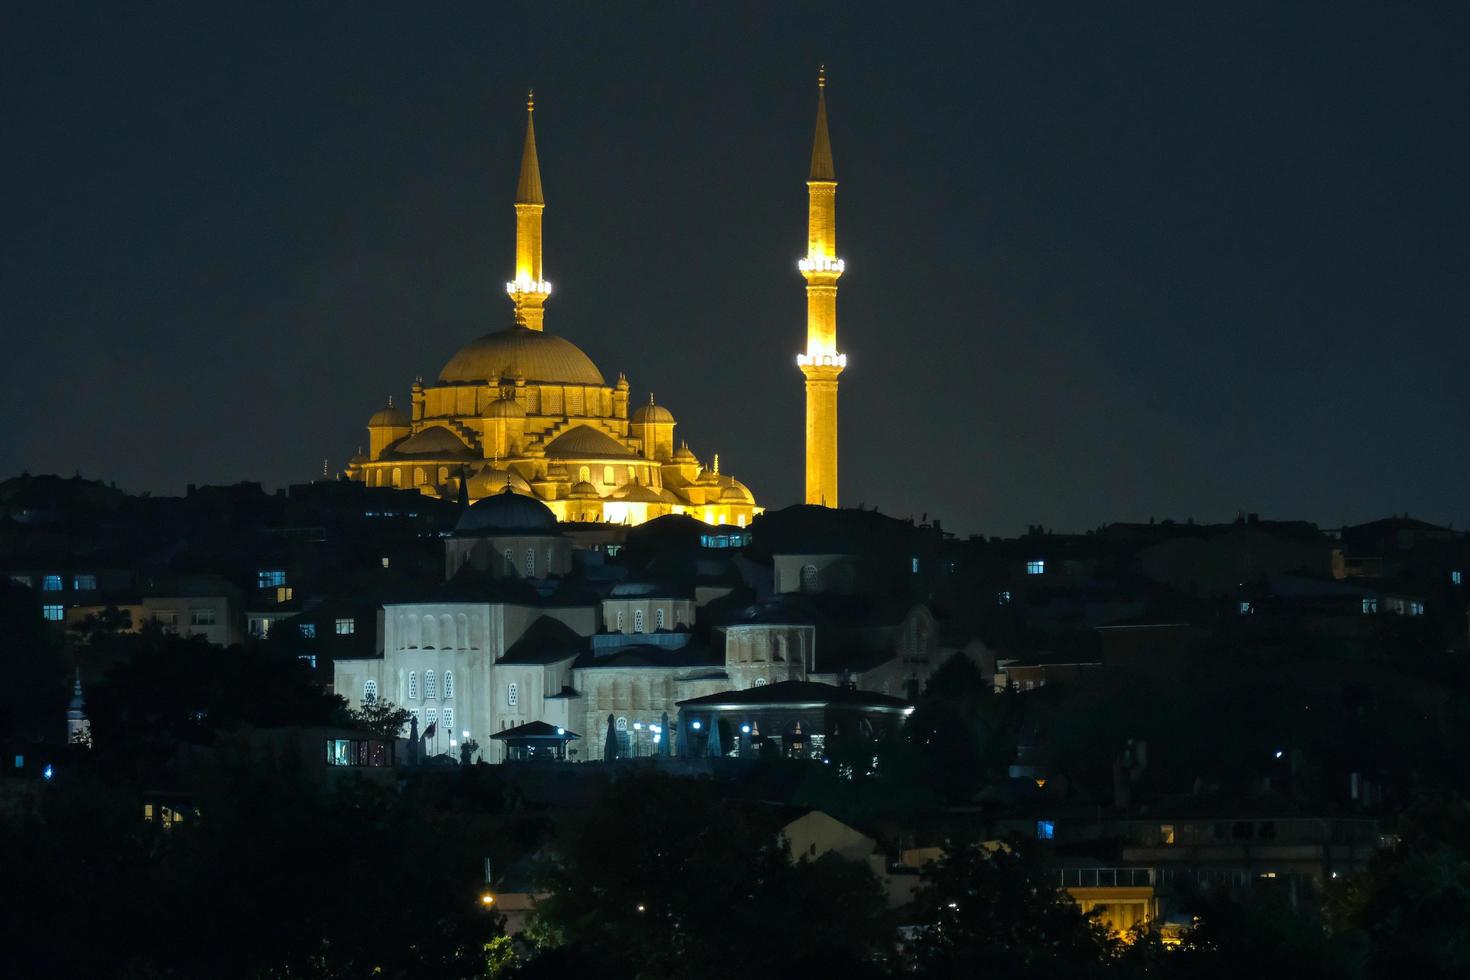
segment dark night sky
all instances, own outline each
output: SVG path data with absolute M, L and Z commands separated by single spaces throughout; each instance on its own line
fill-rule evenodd
M 130 11 L 8 4 L 0 24 L 0 319 L 8 343 L 0 374 L 0 472 L 80 471 L 138 491 L 179 492 L 187 482 L 302 482 L 366 444 L 365 417 L 476 335 L 508 325 L 515 178 L 525 87 L 534 84 L 546 198 L 547 327 L 582 346 L 610 378 L 625 370 L 640 401 L 652 387 L 701 457 L 713 451 L 772 508 L 801 494 L 803 291 L 799 275 L 817 62 L 826 61 L 839 192 L 839 342 L 851 359 L 842 387 L 842 495 L 900 516 L 929 512 L 954 530 L 1014 533 L 1031 523 L 1078 530 L 1116 519 L 1231 519 L 1242 509 L 1333 524 L 1396 512 L 1469 526 L 1470 82 L 1466 4 L 1018 3 L 964 5 L 682 5 L 325 4 Z

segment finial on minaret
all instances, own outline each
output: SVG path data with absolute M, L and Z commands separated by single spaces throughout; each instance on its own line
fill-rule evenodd
M 534 92 L 528 92 L 527 105 L 527 126 L 523 149 L 523 155 L 517 187 L 515 203 L 545 205 L 535 138 L 533 119 L 534 109 Z
M 655 405 L 654 395 L 650 390 L 649 397 L 649 405 L 651 406 Z
M 836 181 L 825 107 L 825 65 L 819 68 L 818 84 L 819 88 L 819 96 L 817 118 L 809 179 L 816 181 Z
M 713 454 L 712 469 L 714 475 L 719 476 L 719 455 L 717 452 Z
M 387 398 L 387 407 L 391 409 L 393 406 L 393 397 L 390 393 Z

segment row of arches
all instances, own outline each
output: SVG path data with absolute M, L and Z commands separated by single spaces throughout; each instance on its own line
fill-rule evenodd
M 430 614 L 421 616 L 409 613 L 400 613 L 398 617 L 400 636 L 399 649 L 466 649 L 473 648 L 469 619 L 466 614 L 461 613 L 456 616 L 445 614 Z

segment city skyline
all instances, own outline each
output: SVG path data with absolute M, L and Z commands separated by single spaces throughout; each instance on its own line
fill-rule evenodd
M 1371 17 L 1365 5 L 1317 18 L 1273 10 L 1108 12 L 1001 5 L 943 16 L 951 30 L 872 20 L 817 25 L 813 6 L 675 13 L 652 25 L 586 7 L 465 14 L 461 25 L 401 14 L 301 12 L 289 33 L 243 15 L 165 12 L 38 13 L 12 33 L 6 60 L 18 94 L 0 110 L 16 149 L 5 163 L 5 308 L 17 342 L 3 370 L 10 418 L 26 419 L 0 447 L 0 471 L 81 472 L 137 491 L 180 492 L 187 483 L 302 482 L 344 467 L 368 414 L 477 335 L 510 325 L 504 296 L 524 89 L 535 87 L 556 289 L 554 327 L 602 366 L 678 409 L 680 433 L 721 458 L 772 509 L 802 499 L 801 391 L 792 366 L 805 318 L 800 275 L 815 66 L 825 63 L 842 190 L 843 330 L 842 503 L 935 518 L 957 532 L 1012 533 L 1034 523 L 1075 531 L 1113 520 L 1228 520 L 1243 510 L 1334 525 L 1399 512 L 1464 527 L 1468 463 L 1452 451 L 1470 424 L 1463 330 L 1467 130 L 1454 124 L 1467 84 L 1454 69 L 1455 10 Z

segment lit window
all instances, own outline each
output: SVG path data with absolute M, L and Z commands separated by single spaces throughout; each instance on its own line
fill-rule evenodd
M 768 683 L 768 679 L 763 677 L 755 679 L 752 686 L 757 687 L 766 686 Z
M 390 558 L 385 556 L 381 558 L 381 564 L 383 568 L 390 568 Z
M 624 631 L 624 611 L 620 609 L 616 614 L 616 631 L 620 633 Z
M 605 466 L 603 474 L 603 483 L 608 486 L 614 486 L 616 482 L 615 472 L 613 466 Z
M 618 717 L 615 722 L 615 731 L 626 731 L 628 728 L 628 721 L 626 717 Z
M 425 700 L 437 700 L 438 693 L 436 673 L 432 670 L 427 670 L 424 676 L 424 694 Z
M 1364 597 L 1362 600 L 1362 613 L 1365 615 L 1372 615 L 1378 613 L 1378 599 L 1375 597 Z
M 454 718 L 453 707 L 445 707 L 443 710 L 443 721 L 444 727 L 452 733 Z
M 662 607 L 655 611 L 655 629 L 660 630 L 665 628 L 666 620 L 665 611 Z
M 355 633 L 355 618 L 337 618 L 335 621 L 335 631 L 336 635 L 351 635 Z
M 512 682 L 507 685 L 507 705 L 515 708 L 518 704 L 518 683 Z
M 418 700 L 418 676 L 416 671 L 410 671 L 408 677 L 408 696 L 410 700 Z
M 364 682 L 363 695 L 363 700 L 365 703 L 375 701 L 378 695 L 378 686 L 376 680 L 370 679 Z
M 258 571 L 258 588 L 265 589 L 280 587 L 286 585 L 286 574 L 284 570 L 278 569 L 263 569 Z
M 44 620 L 58 622 L 64 621 L 64 607 L 61 605 L 45 605 L 42 607 Z
M 316 636 L 316 628 L 314 623 L 300 623 L 298 627 L 301 637 L 308 639 L 314 639 Z
M 32 581 L 30 577 L 25 575 L 10 575 L 12 581 L 27 588 L 32 587 Z
M 60 591 L 64 588 L 61 575 L 47 575 L 43 577 L 42 591 Z
M 443 697 L 447 699 L 454 697 L 454 680 L 452 671 L 446 671 L 443 680 Z
M 1450 572 L 1452 584 L 1458 586 L 1462 584 L 1462 572 L 1459 570 L 1454 570 Z
M 268 617 L 251 617 L 248 621 L 248 632 L 253 636 L 261 638 L 267 637 L 270 631 L 272 620 Z
M 1246 601 L 1242 601 L 1238 603 L 1238 610 L 1240 615 L 1248 615 L 1253 613 L 1253 603 Z
M 1424 603 L 1415 601 L 1409 603 L 1409 616 L 1422 616 L 1424 613 Z
M 425 733 L 431 727 L 437 723 L 438 717 L 438 712 L 436 708 L 426 708 L 424 716 L 425 722 Z
M 179 619 L 179 613 L 175 610 L 159 610 L 154 612 L 152 618 L 160 624 L 163 628 L 170 630 L 177 630 Z
M 1036 835 L 1038 839 L 1049 840 L 1054 839 L 1055 828 L 1054 821 L 1048 820 L 1038 820 L 1036 823 Z
M 916 575 L 919 571 L 919 559 L 916 557 L 911 557 L 911 572 Z
M 216 626 L 216 610 L 212 608 L 196 608 L 190 610 L 190 624 L 193 626 Z
M 304 654 L 302 655 L 298 655 L 298 659 L 306 662 L 310 668 L 314 670 L 317 664 L 317 659 L 315 654 Z
M 1026 563 L 1026 571 L 1028 575 L 1041 575 L 1045 573 L 1045 560 L 1031 560 Z
M 73 582 L 73 589 L 76 591 L 95 591 L 97 588 L 97 576 L 90 574 L 74 575 Z
M 644 633 L 644 614 L 642 609 L 634 610 L 633 625 L 634 633 Z
M 1175 827 L 1171 824 L 1160 824 L 1159 842 L 1164 845 L 1171 846 L 1175 844 Z
M 997 603 L 1000 605 L 1007 605 L 1011 603 L 1012 595 L 1010 591 L 1006 590 L 997 593 Z

